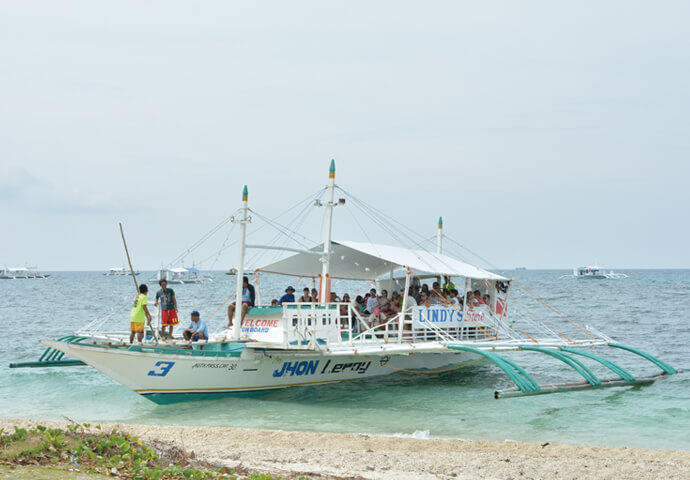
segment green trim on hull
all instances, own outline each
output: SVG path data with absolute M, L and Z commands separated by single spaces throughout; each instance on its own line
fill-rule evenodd
M 184 402 L 208 400 L 231 397 L 238 398 L 250 398 L 264 395 L 270 392 L 283 389 L 281 387 L 276 389 L 270 389 L 249 391 L 233 392 L 212 392 L 168 393 L 139 394 L 148 400 L 160 405 L 164 405 Z

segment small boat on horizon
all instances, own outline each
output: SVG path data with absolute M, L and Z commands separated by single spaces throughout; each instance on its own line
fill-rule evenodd
M 112 267 L 114 268 L 110 268 L 108 272 L 107 272 L 102 275 L 109 276 L 127 276 L 131 274 L 129 270 L 128 270 L 123 267 Z M 137 271 L 133 274 L 138 275 L 141 273 Z
M 180 285 L 187 284 L 201 284 L 213 282 L 214 277 L 210 273 L 202 274 L 196 267 L 177 267 L 168 269 L 166 268 L 158 270 L 156 277 L 151 278 L 150 281 L 158 283 L 161 280 L 166 280 L 170 284 L 176 284 Z
M 0 270 L 0 279 L 45 279 L 51 275 L 45 274 L 38 271 L 36 267 L 20 267 L 8 268 L 6 267 L 2 270 Z
M 570 278 L 595 279 L 609 279 L 628 278 L 628 275 L 620 273 L 615 273 L 612 269 L 607 272 L 601 267 L 597 266 L 580 266 L 582 267 L 575 268 L 572 275 L 564 275 L 560 278 Z

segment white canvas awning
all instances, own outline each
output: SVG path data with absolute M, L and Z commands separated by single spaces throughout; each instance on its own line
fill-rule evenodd
M 330 273 L 332 278 L 370 281 L 391 273 L 400 268 L 409 267 L 416 275 L 447 275 L 478 279 L 501 280 L 505 282 L 506 278 L 444 255 L 392 246 L 344 241 L 340 242 L 332 242 Z M 300 253 L 257 269 L 262 272 L 307 277 L 318 277 L 322 270 L 322 257 L 314 254 Z M 323 251 L 323 244 L 310 249 L 313 253 Z

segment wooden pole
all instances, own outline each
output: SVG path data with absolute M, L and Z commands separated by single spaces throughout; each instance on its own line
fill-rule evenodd
M 130 270 L 134 283 L 137 297 L 139 294 L 139 286 L 134 271 L 125 238 L 123 228 L 120 222 L 119 224 L 120 231 L 127 257 Z M 153 338 L 157 343 L 158 339 L 157 334 L 151 323 L 151 321 L 147 318 L 148 325 L 151 330 Z
M 123 242 L 127 257 L 130 270 L 135 286 L 137 296 L 140 292 L 139 291 L 139 286 L 136 279 L 136 275 L 134 274 L 134 270 L 132 264 L 125 238 L 122 224 L 120 223 L 119 222 L 119 226 Z

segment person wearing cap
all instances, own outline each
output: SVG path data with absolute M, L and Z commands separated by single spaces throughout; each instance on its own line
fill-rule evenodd
M 284 293 L 280 298 L 278 302 L 278 304 L 282 306 L 283 302 L 293 303 L 295 302 L 295 298 L 294 294 L 295 290 L 292 286 L 288 286 L 285 291 L 285 295 Z
M 197 341 L 202 340 L 208 340 L 208 330 L 206 322 L 200 319 L 200 315 L 198 311 L 191 311 L 191 322 L 189 326 L 183 333 L 185 340 Z

